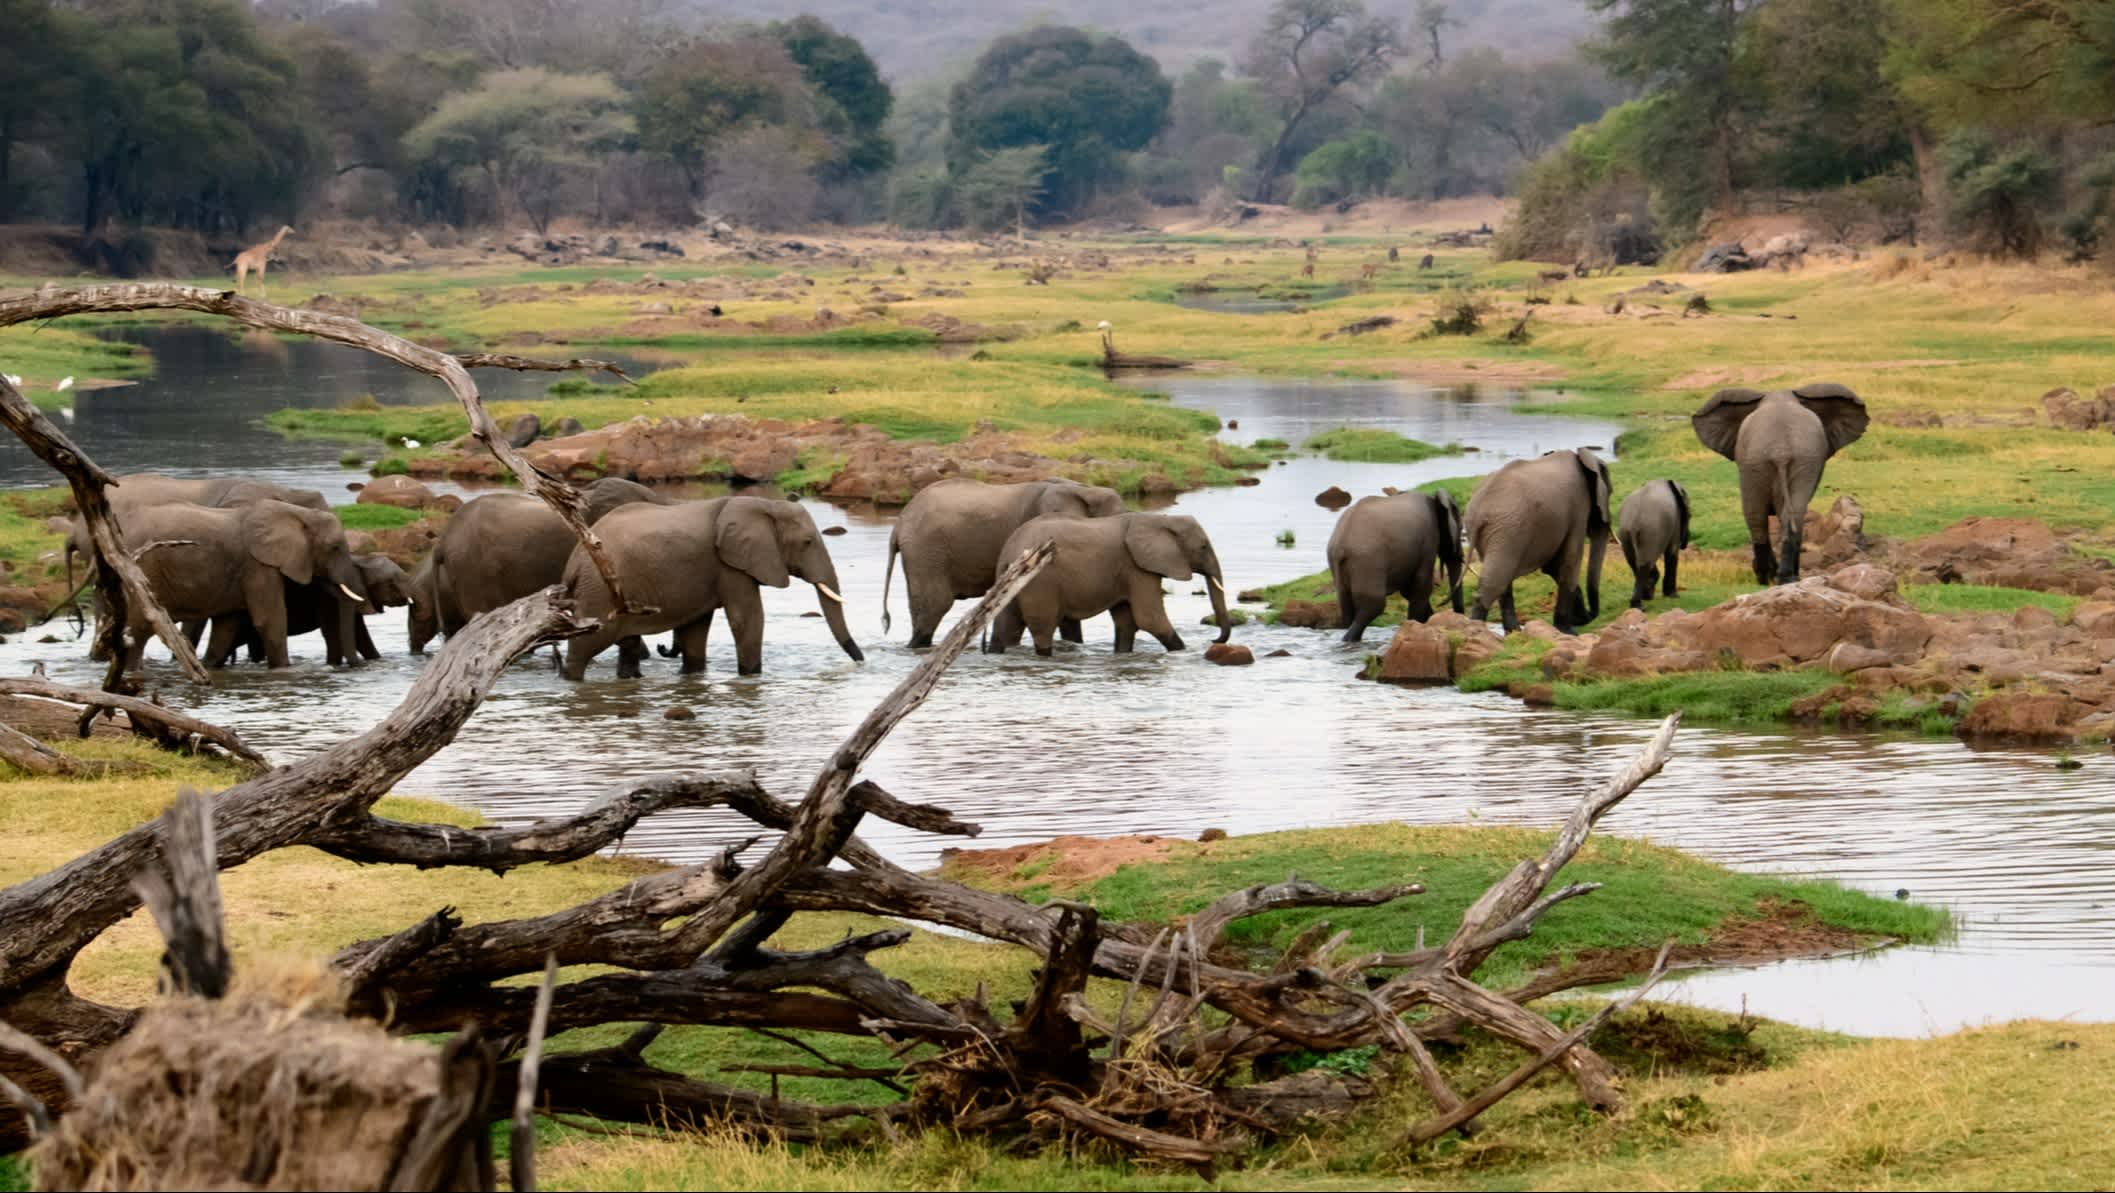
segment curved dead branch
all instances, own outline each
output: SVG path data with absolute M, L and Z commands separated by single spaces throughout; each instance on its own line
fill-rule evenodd
M 0 695 L 27 696 L 75 704 L 90 710 L 111 709 L 124 712 L 136 732 L 186 746 L 196 743 L 212 746 L 230 757 L 259 770 L 270 767 L 269 759 L 246 744 L 235 731 L 201 720 L 148 699 L 101 690 L 78 688 L 35 677 L 0 679 Z

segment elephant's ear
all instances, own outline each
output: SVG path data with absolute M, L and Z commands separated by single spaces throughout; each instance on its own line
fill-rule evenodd
M 1833 383 L 1811 383 L 1795 388 L 1793 392 L 1803 405 L 1821 419 L 1826 433 L 1831 456 L 1861 437 L 1867 428 L 1869 419 L 1863 401 L 1847 387 Z
M 1590 506 L 1588 528 L 1589 535 L 1607 535 L 1612 525 L 1610 504 L 1612 500 L 1612 481 L 1607 465 L 1590 451 L 1580 449 L 1574 453 L 1587 488 Z
M 1734 459 L 1739 429 L 1743 421 L 1756 409 L 1764 394 L 1749 388 L 1729 388 L 1720 390 L 1692 415 L 1692 424 L 1699 439 L 1707 448 L 1729 459 Z
M 1127 551 L 1140 568 L 1171 580 L 1181 581 L 1190 579 L 1193 573 L 1176 529 L 1163 518 L 1134 518 L 1123 532 Z
M 1691 514 L 1688 496 L 1685 488 L 1677 482 L 1670 480 L 1666 482 L 1673 496 L 1677 508 L 1679 521 L 1679 549 L 1687 549 L 1690 545 L 1690 532 Z
M 730 499 L 716 520 L 715 545 L 720 561 L 745 573 L 764 586 L 783 588 L 790 583 L 790 573 L 779 544 L 775 518 L 761 504 L 739 499 Z
M 1451 492 L 1445 489 L 1439 489 L 1428 495 L 1438 537 L 1438 554 L 1443 563 L 1460 564 L 1462 555 L 1462 524 L 1460 511 Z
M 1057 516 L 1087 518 L 1093 516 L 1088 497 L 1088 491 L 1082 487 L 1064 484 L 1045 484 L 1035 506 L 1035 516 Z
M 276 501 L 260 501 L 248 505 L 241 523 L 250 556 L 257 561 L 280 572 L 286 579 L 298 585 L 307 585 L 314 579 L 314 560 L 306 525 L 296 510 Z

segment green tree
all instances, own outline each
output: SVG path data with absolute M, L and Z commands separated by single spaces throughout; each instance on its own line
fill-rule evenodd
M 842 144 L 837 153 L 824 172 L 837 178 L 873 176 L 886 172 L 895 162 L 895 146 L 883 131 L 894 104 L 893 93 L 861 43 L 810 14 L 769 27 L 827 107 L 827 121 Z
M 814 158 L 820 159 L 820 122 L 815 97 L 801 68 L 776 39 L 743 36 L 730 40 L 696 39 L 662 60 L 649 72 L 634 103 L 641 149 L 671 159 L 682 170 L 694 199 L 702 196 L 716 146 L 739 132 L 762 126 L 776 126 L 817 137 Z
M 985 229 L 999 227 L 1011 221 L 1018 237 L 1024 240 L 1027 215 L 1042 193 L 1051 169 L 1047 147 L 1031 144 L 1010 146 L 993 151 L 958 176 L 954 186 L 956 198 L 972 226 Z
M 479 172 L 489 182 L 503 214 L 510 207 L 528 218 L 539 234 L 545 233 L 558 204 L 562 184 L 595 168 L 599 155 L 612 150 L 635 132 L 633 119 L 624 109 L 622 92 L 605 76 L 560 74 L 533 67 L 484 74 L 474 89 L 447 96 L 433 114 L 406 133 L 404 145 L 408 157 L 436 163 L 450 170 Z
M 1380 193 L 1397 167 L 1398 161 L 1394 147 L 1373 132 L 1362 130 L 1345 139 L 1330 141 L 1312 151 L 1302 159 L 1296 171 L 1297 184 L 1292 201 L 1296 207 L 1311 208 L 1349 198 Z
M 1078 29 L 1048 26 L 995 40 L 950 94 L 948 163 L 951 173 L 963 180 L 995 151 L 1013 147 L 1042 146 L 1054 181 L 1028 205 L 1032 213 L 1075 213 L 1121 170 L 1122 155 L 1143 148 L 1162 129 L 1173 90 L 1157 64 L 1117 37 L 1096 36 Z
M 1284 171 L 1297 135 L 1314 116 L 1346 91 L 1386 74 L 1390 64 L 1404 52 L 1403 32 L 1392 21 L 1368 16 L 1359 0 L 1278 0 L 1248 53 L 1247 71 L 1276 103 L 1279 117 L 1277 133 L 1258 161 L 1253 200 L 1268 201 L 1278 176 Z
M 1951 219 L 1955 232 L 1979 250 L 1996 256 L 2031 260 L 2040 253 L 2045 241 L 2043 213 L 2059 194 L 2060 174 L 2051 158 L 2031 143 L 2000 148 L 1986 133 L 1964 129 L 1948 137 L 1941 154 L 1951 193 Z
M 1882 69 L 1888 50 L 1888 24 L 1867 6 L 1832 0 L 1772 0 L 1754 12 L 1745 38 L 1759 86 L 1754 138 L 1759 147 L 1758 176 L 1772 184 L 1807 189 L 1838 186 L 1889 171 L 1910 160 L 1912 111 Z
M 1640 157 L 1669 227 L 1685 234 L 1693 230 L 1708 207 L 1730 208 L 1735 200 L 1737 161 L 1755 99 L 1754 80 L 1742 52 L 1743 20 L 1762 0 L 1587 0 L 1589 9 L 1606 19 L 1594 53 L 1614 76 L 1666 101 L 1650 107 Z
M 2052 117 L 2100 123 L 2115 119 L 2115 6 L 2104 0 L 1887 0 L 1892 44 L 1884 65 L 1888 76 L 1925 110 L 1952 123 L 1988 126 L 2046 126 Z
M 17 145 L 42 141 L 57 136 L 70 84 L 81 72 L 74 63 L 83 50 L 71 24 L 63 20 L 50 0 L 0 0 L 0 29 L 9 29 L 15 61 L 35 68 L 12 71 L 7 85 L 0 87 L 0 222 L 12 221 L 27 189 L 15 176 L 13 162 Z

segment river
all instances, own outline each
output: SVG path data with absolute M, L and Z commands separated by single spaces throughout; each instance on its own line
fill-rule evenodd
M 1068 834 L 1243 832 L 1369 822 L 1555 824 L 1583 789 L 1623 762 L 1654 728 L 1640 719 L 1528 709 L 1504 696 L 1387 687 L 1351 679 L 1366 651 L 1321 632 L 1250 624 L 1235 633 L 1259 658 L 1246 669 L 1205 665 L 1204 593 L 1180 584 L 1168 603 L 1192 650 L 1110 655 L 1106 619 L 1089 624 L 1085 648 L 963 657 L 932 699 L 878 752 L 867 773 L 902 798 L 942 803 L 985 827 L 979 845 L 1006 845 Z M 1602 831 L 1675 845 L 1742 869 L 1823 876 L 1952 908 L 1962 925 L 1957 942 L 1850 958 L 1705 973 L 1663 987 L 1664 997 L 1859 1033 L 1912 1035 L 2016 1017 L 2115 1018 L 2115 761 L 2096 751 L 2070 772 L 2037 750 L 1971 751 L 1952 741 L 1853 734 L 1684 727 L 1667 770 L 1605 819 Z M 878 607 L 889 524 L 886 515 L 809 502 L 818 524 L 848 529 L 829 542 L 868 662 L 851 664 L 828 637 L 806 586 L 768 591 L 764 675 L 737 678 L 724 630 L 713 640 L 709 673 L 685 678 L 657 659 L 641 681 L 617 681 L 607 654 L 580 685 L 559 680 L 546 655 L 516 664 L 457 741 L 410 776 L 402 789 L 472 804 L 504 823 L 571 811 L 612 786 L 656 773 L 753 765 L 777 793 L 796 794 L 857 720 L 913 666 L 899 576 L 894 636 L 881 636 Z M 1615 439 L 1608 423 L 1510 409 L 1522 395 L 1376 382 L 1315 382 L 1173 374 L 1137 383 L 1240 424 L 1226 438 L 1300 440 L 1336 425 L 1373 426 L 1480 450 L 1408 466 L 1345 464 L 1303 455 L 1260 474 L 1261 485 L 1184 494 L 1173 503 L 1211 532 L 1234 590 L 1319 570 L 1333 515 L 1311 499 L 1332 483 L 1359 495 L 1492 468 L 1506 459 Z M 438 386 L 338 346 L 235 339 L 185 328 L 145 331 L 161 367 L 152 384 L 79 394 L 73 426 L 84 448 L 112 469 L 258 471 L 282 482 L 343 490 L 338 444 L 288 443 L 250 422 L 282 404 L 330 405 L 359 392 L 386 402 L 443 400 Z M 326 667 L 317 638 L 297 642 L 291 671 L 236 667 L 195 693 L 158 662 L 164 697 L 189 701 L 279 760 L 364 730 L 399 700 L 425 660 L 405 654 L 402 612 L 370 621 L 384 659 L 356 670 Z M 751 833 L 747 820 L 704 811 L 660 816 L 636 828 L 623 850 L 690 861 Z M 81 643 L 20 635 L 0 648 L 0 673 L 19 674 L 41 661 L 56 679 L 93 682 Z M 930 865 L 946 842 L 870 821 L 869 839 L 905 865 Z M 35 463 L 13 443 L 0 445 L 0 484 L 43 483 Z M 480 383 L 515 396 L 539 392 L 548 379 L 479 373 Z M 201 333 L 223 347 L 171 352 Z M 663 718 L 678 703 L 696 710 L 695 721 Z

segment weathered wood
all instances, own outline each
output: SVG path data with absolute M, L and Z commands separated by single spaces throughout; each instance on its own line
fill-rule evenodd
M 114 283 L 66 289 L 0 292 L 0 328 L 29 320 L 80 314 L 162 309 L 185 309 L 226 317 L 250 326 L 320 338 L 359 347 L 441 380 L 463 408 L 473 436 L 519 479 L 525 491 L 545 502 L 564 522 L 582 544 L 606 584 L 616 612 L 644 612 L 628 603 L 619 576 L 602 543 L 585 522 L 582 496 L 561 478 L 542 471 L 511 445 L 486 408 L 462 360 L 346 317 L 274 305 L 228 291 L 166 283 Z M 198 682 L 205 682 L 205 671 L 172 626 L 164 633 L 165 615 L 154 626 Z M 91 491 L 81 509 L 92 530 L 109 515 L 99 491 Z M 17 421 L 8 393 L 49 431 L 51 426 L 9 387 L 0 397 L 0 409 L 11 426 Z M 118 554 L 116 538 L 97 531 L 98 557 L 106 560 Z M 485 366 L 520 368 L 502 354 L 480 354 Z M 20 425 L 16 427 L 31 447 L 65 473 L 67 469 L 41 450 Z M 75 483 L 77 502 L 83 497 L 83 486 Z M 545 368 L 544 361 L 526 367 Z
M 1053 1114 L 1074 1126 L 1114 1142 L 1132 1151 L 1158 1159 L 1188 1164 L 1209 1170 L 1218 1162 L 1240 1151 L 1245 1145 L 1239 1140 L 1202 1141 L 1141 1127 L 1090 1108 L 1069 1097 L 1052 1094 L 1039 1099 L 1036 1109 Z
M 211 803 L 196 790 L 185 786 L 155 823 L 159 851 L 147 857 L 131 888 L 144 904 L 166 943 L 160 965 L 166 989 L 216 1000 L 225 995 L 231 975 L 231 958 L 225 942 Z
M 80 763 L 11 726 L 0 724 L 0 759 L 30 774 L 45 775 L 74 775 L 82 772 L 83 768 Z
M 530 1024 L 528 1038 L 517 1070 L 516 1093 L 510 1128 L 510 1184 L 515 1193 L 534 1193 L 535 1183 L 533 1114 L 540 1065 L 557 977 L 557 964 L 554 956 L 548 958 Z
M 585 1113 L 609 1120 L 698 1127 L 721 1124 L 793 1142 L 822 1141 L 826 1123 L 844 1118 L 885 1116 L 901 1113 L 901 1106 L 821 1106 L 775 1098 L 743 1089 L 696 1080 L 657 1068 L 619 1047 L 590 1052 L 558 1054 L 545 1057 L 540 1074 L 541 1098 L 548 1113 Z
M 1208 949 L 1217 943 L 1228 927 L 1237 920 L 1272 910 L 1301 907 L 1367 907 L 1383 905 L 1405 897 L 1424 893 L 1424 886 L 1415 883 L 1351 892 L 1337 891 L 1292 875 L 1283 883 L 1259 884 L 1222 896 L 1190 918 L 1190 926 L 1198 941 Z
M 455 1190 L 459 1189 L 492 1190 L 497 1188 L 488 1124 L 493 1090 L 496 1084 L 495 1061 L 474 1024 L 450 1039 L 437 1058 L 441 1074 L 438 1091 L 427 1107 L 387 1186 L 394 1191 Z
M 384 939 L 358 957 L 356 963 L 339 966 L 339 972 L 346 990 L 348 1003 L 357 1004 L 369 998 L 381 982 L 416 958 L 424 955 L 447 940 L 462 923 L 453 906 L 444 906 L 432 915 L 390 937 Z
M 1093 907 L 1068 903 L 1060 904 L 1052 939 L 1028 1001 L 1008 1033 L 1011 1050 L 1019 1057 L 1022 1068 L 1078 1086 L 1086 1080 L 1089 1059 L 1077 1021 L 1067 1013 L 1065 999 L 1082 991 L 1091 973 L 1092 958 L 1098 938 L 1099 914 Z
M 573 371 L 600 371 L 612 374 L 629 384 L 638 384 L 622 367 L 613 362 L 590 358 L 571 358 L 561 361 L 524 357 L 512 354 L 487 352 L 454 353 L 454 358 L 466 368 L 498 368 L 519 371 L 568 372 Z
M 261 769 L 271 765 L 264 756 L 246 744 L 235 731 L 218 726 L 144 698 L 102 690 L 73 687 L 34 677 L 0 679 L 0 695 L 30 696 L 80 705 L 89 710 L 113 709 L 124 712 L 137 732 L 143 725 L 167 738 L 208 743 L 234 758 Z

